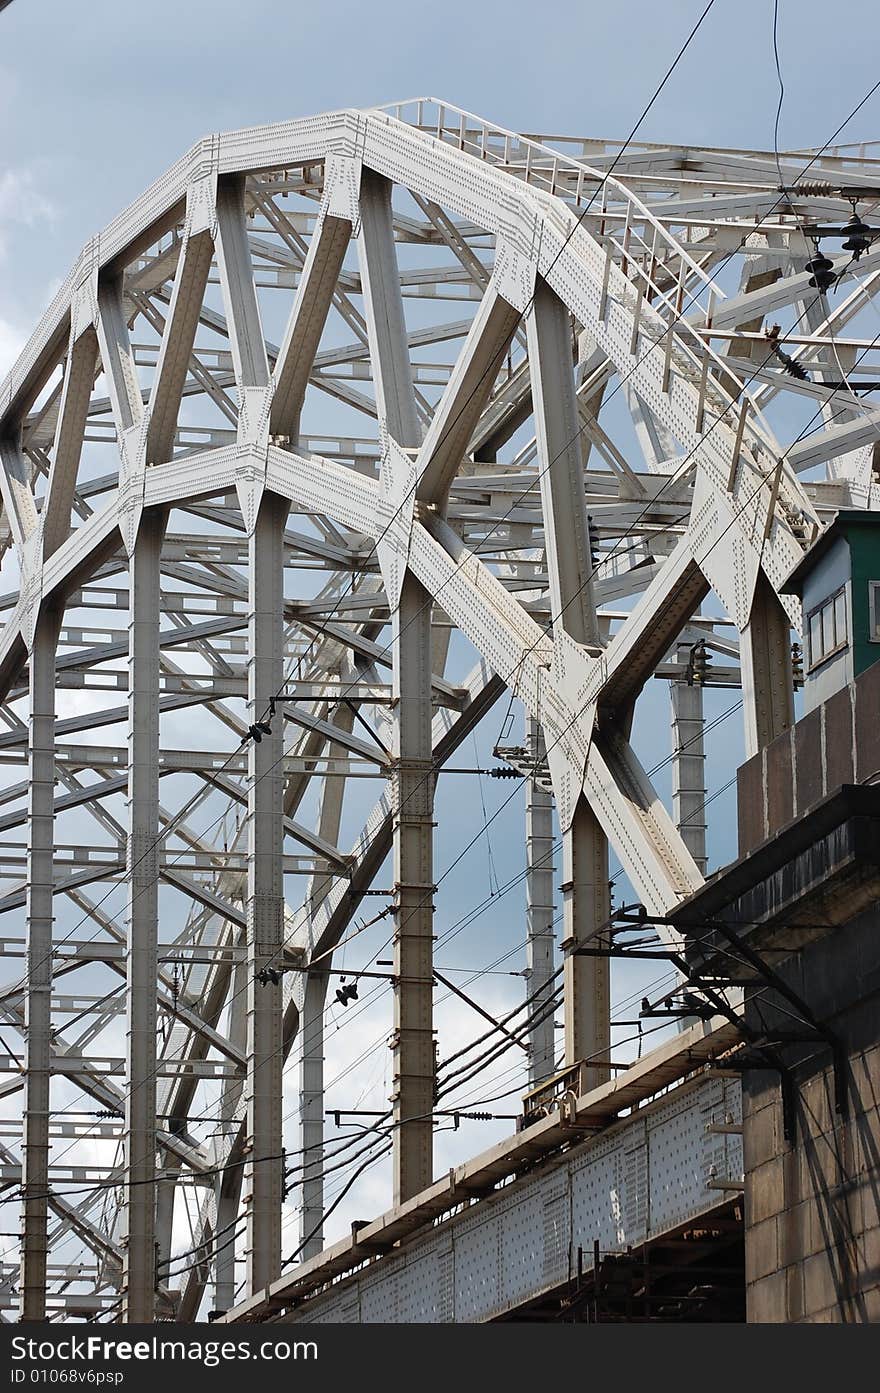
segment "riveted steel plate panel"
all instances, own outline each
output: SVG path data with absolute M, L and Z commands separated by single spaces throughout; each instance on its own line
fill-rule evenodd
M 737 1133 L 730 1133 L 725 1136 L 726 1148 L 726 1175 L 732 1179 L 739 1179 L 744 1175 L 743 1142 L 741 1131 Z M 731 1119 L 731 1125 L 742 1128 L 742 1089 L 739 1080 L 724 1080 L 724 1105 L 725 1117 Z
M 567 1171 L 545 1190 L 542 1204 L 543 1226 L 543 1280 L 545 1285 L 551 1285 L 568 1277 L 571 1261 L 571 1197 L 569 1176 Z
M 542 1198 L 539 1185 L 535 1182 L 517 1203 L 510 1203 L 505 1206 L 500 1227 L 500 1299 L 503 1307 L 509 1307 L 527 1298 L 543 1281 L 543 1228 L 544 1220 Z
M 365 1274 L 360 1283 L 360 1318 L 363 1323 L 396 1322 L 401 1319 L 399 1312 L 400 1299 L 405 1270 L 403 1261 L 398 1258 L 392 1259 L 387 1269 L 383 1266 L 379 1267 L 372 1273 Z
M 353 1295 L 346 1293 L 344 1300 L 338 1297 L 334 1300 L 332 1296 L 325 1297 L 318 1310 L 313 1313 L 310 1309 L 309 1320 L 318 1323 L 361 1323 L 359 1294 L 356 1288 Z
M 708 1205 L 717 1196 L 707 1188 L 708 1171 L 705 1156 L 705 1121 L 700 1104 L 704 1095 L 702 1089 L 696 1095 L 692 1091 L 683 1097 L 677 1097 L 653 1114 L 649 1126 L 650 1163 L 649 1170 L 649 1201 L 651 1230 L 655 1231 L 673 1227 Z
M 501 1216 L 494 1213 L 472 1223 L 466 1231 L 456 1235 L 454 1271 L 456 1321 L 466 1323 L 485 1319 L 500 1306 L 499 1255 Z
M 449 1301 L 448 1287 L 451 1280 L 450 1249 L 445 1252 L 435 1246 L 429 1251 L 408 1260 L 399 1272 L 396 1282 L 398 1288 L 395 1319 L 407 1323 L 439 1323 L 448 1319 L 447 1312 Z M 388 1319 L 388 1315 L 382 1315 L 378 1319 Z
M 471 1206 L 408 1247 L 405 1254 L 379 1259 L 338 1290 L 305 1302 L 292 1316 L 293 1321 L 357 1320 L 413 1323 L 482 1322 L 508 1311 L 569 1279 L 580 1246 L 589 1265 L 594 1242 L 611 1251 L 638 1244 L 717 1206 L 724 1194 L 707 1183 L 712 1179 L 736 1180 L 742 1173 L 741 1135 L 708 1131 L 711 1125 L 737 1126 L 741 1120 L 740 1081 L 708 1077 L 679 1087 L 670 1097 L 619 1123 L 610 1133 L 577 1146 L 532 1175 Z
M 648 1147 L 646 1138 L 642 1138 L 624 1151 L 624 1177 L 625 1195 L 624 1222 L 628 1244 L 638 1244 L 648 1237 Z
M 571 1177 L 572 1193 L 572 1246 L 575 1253 L 578 1248 L 591 1253 L 596 1239 L 604 1251 L 626 1246 L 627 1239 L 625 1223 L 625 1172 L 624 1149 L 621 1141 L 609 1140 L 590 1152 L 580 1164 L 572 1167 Z

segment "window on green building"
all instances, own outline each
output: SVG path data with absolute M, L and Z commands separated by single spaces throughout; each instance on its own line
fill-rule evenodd
M 842 588 L 807 615 L 807 625 L 809 648 L 809 668 L 813 669 L 830 657 L 846 648 L 848 641 L 847 613 L 845 588 Z
M 869 586 L 869 639 L 873 642 L 880 642 L 880 581 L 870 581 Z

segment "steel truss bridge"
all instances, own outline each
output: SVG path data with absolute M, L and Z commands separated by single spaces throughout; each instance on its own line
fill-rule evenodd
M 872 302 L 880 283 L 880 245 L 825 235 L 827 294 L 811 283 L 812 230 L 870 219 L 880 196 L 877 146 L 772 153 L 518 135 L 433 98 L 216 135 L 200 142 L 83 250 L 0 391 L 4 627 L 0 638 L 2 953 L 10 959 L 2 994 L 4 1227 L 21 1211 L 21 1248 L 4 1259 L 2 1306 L 27 1318 L 192 1319 L 212 1308 L 239 1320 L 335 1311 L 335 1318 L 490 1319 L 563 1279 L 574 1246 L 636 1242 L 715 1209 L 738 1176 L 736 1080 L 698 1072 L 733 1044 L 730 1018 L 700 1019 L 612 1078 L 608 957 L 586 951 L 610 915 L 609 848 L 633 900 L 660 919 L 703 882 L 707 861 L 703 730 L 706 687 L 740 687 L 747 754 L 793 720 L 792 633 L 803 619 L 783 580 L 837 508 L 877 508 L 880 413 L 859 390 L 879 377 Z M 432 1152 L 438 1082 L 433 1030 L 435 785 L 441 770 L 502 698 L 524 715 L 523 743 L 501 753 L 526 785 L 526 1014 L 493 1038 L 519 1033 L 533 1086 L 557 1070 L 554 1011 L 561 1009 L 568 1087 L 543 1119 L 436 1181 Z M 378 910 L 393 936 L 393 1096 L 383 1137 L 394 1162 L 388 1213 L 325 1251 L 324 1016 L 336 948 Z M 640 693 L 654 676 L 669 683 L 674 790 L 667 808 L 635 753 Z M 299 1159 L 284 1154 L 285 1088 L 300 1095 Z M 282 1268 L 283 1201 L 299 1210 L 298 1261 Z M 352 841 L 341 836 L 368 778 L 378 794 Z M 555 816 L 561 845 L 561 953 L 553 921 Z

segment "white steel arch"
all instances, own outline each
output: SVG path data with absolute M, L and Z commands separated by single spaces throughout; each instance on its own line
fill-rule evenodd
M 435 1067 L 432 1014 L 434 788 L 438 771 L 505 690 L 520 702 L 548 768 L 518 765 L 553 792 L 562 838 L 563 941 L 571 948 L 607 919 L 609 843 L 639 901 L 661 915 L 702 882 L 693 788 L 667 811 L 632 749 L 634 702 L 652 675 L 687 682 L 686 652 L 702 640 L 742 683 L 748 752 L 793 720 L 790 632 L 801 625 L 797 602 L 779 589 L 808 544 L 838 507 L 877 508 L 880 413 L 856 392 L 878 369 L 861 317 L 880 283 L 880 248 L 833 252 L 838 285 L 827 297 L 809 285 L 810 225 L 846 222 L 853 200 L 869 223 L 879 198 L 875 160 L 846 150 L 782 155 L 783 190 L 772 153 L 522 137 L 431 98 L 380 110 L 349 111 L 204 139 L 84 250 L 0 391 L 5 612 L 0 648 L 6 762 L 30 762 L 3 792 L 6 943 L 25 963 L 2 993 L 4 1019 L 25 1045 L 22 1065 L 8 1058 L 7 1095 L 23 1092 L 22 1154 L 9 1147 L 7 1179 L 23 1186 L 22 1314 L 104 1312 L 132 1320 L 194 1317 L 212 1280 L 218 1307 L 233 1303 L 237 1252 L 251 1293 L 279 1275 L 284 1181 L 282 1064 L 302 1021 L 303 1253 L 322 1245 L 322 1017 L 332 953 L 392 852 L 395 975 L 393 1140 L 395 1199 L 404 1201 L 431 1182 Z M 65 1200 L 53 1101 L 59 1080 L 106 1111 L 102 1137 L 121 1142 L 121 1162 L 83 1168 L 85 1195 Z M 563 969 L 566 1062 L 601 1057 L 610 1036 L 607 966 L 569 952 Z M 201 1197 L 190 1258 L 178 1282 L 168 1279 L 175 1207 L 191 1182 Z M 368 773 L 384 786 L 352 847 L 340 845 L 346 790 Z M 125 1059 L 99 1054 L 125 998 Z M 187 1124 L 203 1107 L 218 1114 L 217 1135 L 202 1143 Z M 90 982 L 79 1013 L 58 983 L 74 970 Z M 124 923 L 103 907 L 118 882 L 129 887 Z M 466 678 L 448 651 L 454 630 L 474 663 Z M 79 1246 L 89 1260 L 72 1280 L 68 1255 Z

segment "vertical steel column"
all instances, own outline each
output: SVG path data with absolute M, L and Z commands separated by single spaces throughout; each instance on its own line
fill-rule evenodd
M 229 1309 L 235 1302 L 235 1241 L 230 1241 L 237 1226 L 242 1188 L 242 1167 L 235 1165 L 222 1171 L 215 1183 L 216 1220 L 215 1231 L 217 1238 L 214 1260 L 215 1309 L 224 1311 Z M 246 1006 L 248 971 L 247 963 L 239 960 L 233 968 L 227 1034 L 231 1043 L 246 1052 L 247 1044 Z M 232 1140 L 237 1131 L 235 1117 L 243 1085 L 238 1078 L 225 1082 L 221 1095 L 220 1112 L 222 1132 Z
M 324 1015 L 329 980 L 326 971 L 309 972 L 306 982 L 301 1026 L 302 1050 L 300 1065 L 300 1130 L 303 1167 L 300 1218 L 301 1255 L 305 1260 L 323 1249 L 324 1188 L 323 1184 L 324 1106 Z M 347 765 L 347 756 L 340 746 L 336 756 L 339 775 L 325 778 L 322 788 L 318 832 L 323 839 L 333 844 L 338 844 L 345 789 L 344 769 Z M 328 876 L 315 876 L 309 887 L 308 902 L 313 913 L 332 887 L 333 879 Z M 352 707 L 344 705 L 336 714 L 333 723 L 349 733 L 353 727 L 354 715 Z M 325 959 L 322 965 L 329 969 L 331 959 Z
M 177 1180 L 180 1170 L 179 1166 L 167 1151 L 163 1151 L 159 1164 L 166 1172 L 167 1178 L 158 1182 L 156 1186 L 156 1227 L 155 1248 L 158 1265 L 157 1271 L 167 1271 L 171 1260 L 175 1199 L 177 1192 Z
M 684 681 L 672 681 L 670 687 L 672 750 L 672 782 L 673 816 L 683 840 L 703 876 L 707 868 L 705 800 L 704 704 L 702 685 L 695 683 L 689 685 Z M 689 649 L 679 645 L 677 656 L 679 665 L 686 663 Z
M 554 963 L 553 892 L 554 888 L 552 796 L 545 791 L 533 774 L 526 783 L 526 837 L 527 995 L 532 998 L 529 1010 L 530 1018 L 537 1017 L 545 1010 Z M 554 1013 L 550 1012 L 546 1019 L 531 1024 L 529 1030 L 529 1085 L 535 1086 L 554 1072 L 555 1054 Z M 529 717 L 527 721 L 527 746 L 530 759 L 536 771 L 544 765 L 546 757 L 544 735 L 539 723 Z
M 397 714 L 391 787 L 394 824 L 395 934 L 394 1126 L 394 1203 L 401 1203 L 429 1184 L 433 1177 L 432 1143 L 435 1073 L 433 1021 L 433 806 L 434 786 L 432 744 L 431 597 L 408 571 L 393 617 L 393 687 Z M 379 414 L 392 438 L 402 447 L 417 447 L 420 435 L 394 241 L 390 182 L 364 170 L 361 189 L 361 272 Z
M 563 836 L 564 946 L 567 950 L 564 969 L 565 1062 L 568 1067 L 586 1061 L 581 1078 L 582 1089 L 589 1089 L 607 1080 L 608 1068 L 588 1061 L 606 1059 L 610 1046 L 610 973 L 608 959 L 578 956 L 570 951 L 608 919 L 610 914 L 607 840 L 589 805 L 582 798 L 578 804 L 570 831 Z
M 562 628 L 579 644 L 597 646 L 599 639 L 592 582 L 592 559 L 584 492 L 584 476 L 575 385 L 571 320 L 568 309 L 539 277 L 527 326 L 536 436 L 541 467 L 541 494 L 554 630 Z M 563 829 L 564 998 L 566 1065 L 573 1065 L 592 1057 L 606 1058 L 611 1040 L 608 960 L 574 955 L 572 950 L 610 916 L 607 839 L 584 797 L 579 797 L 570 829 Z M 589 1087 L 607 1077 L 607 1071 L 591 1066 L 583 1072 L 582 1084 Z
M 394 622 L 394 693 L 397 700 L 392 796 L 394 812 L 394 877 L 396 892 L 395 972 L 399 984 L 395 994 L 394 1071 L 394 1119 L 400 1140 L 394 1151 L 394 1203 L 401 1203 L 430 1184 L 433 1178 L 432 1119 L 436 1068 L 433 1026 L 433 810 L 434 782 L 431 718 L 431 597 L 412 576 L 406 578 Z
M 34 642 L 29 658 L 30 730 L 29 734 L 28 865 L 26 940 L 26 1033 L 22 1167 L 22 1236 L 20 1282 L 21 1320 L 45 1320 L 48 1215 L 52 957 L 55 752 L 55 671 L 60 612 L 45 606 L 37 619 Z
M 327 1000 L 327 972 L 314 971 L 306 978 L 302 1016 L 302 1055 L 299 1061 L 299 1133 L 302 1149 L 302 1203 L 299 1212 L 299 1237 L 304 1258 L 310 1258 L 323 1249 L 324 1241 L 324 1014 Z M 348 757 L 342 746 L 336 754 L 338 775 L 323 780 L 317 832 L 324 840 L 336 844 L 340 837 Z M 308 902 L 314 911 L 334 886 L 332 876 L 315 876 L 309 886 Z M 334 716 L 333 725 L 350 732 L 355 718 L 352 706 L 343 706 Z M 322 967 L 330 968 L 330 958 L 324 958 Z
M 746 758 L 750 758 L 794 723 L 793 678 L 791 656 L 791 632 L 788 617 L 764 570 L 759 571 L 749 622 L 741 637 L 741 664 L 745 725 Z
M 300 1233 L 301 1255 L 304 1261 L 323 1249 L 324 1190 L 323 1186 L 324 1102 L 324 1015 L 328 982 L 327 973 L 309 972 L 306 982 L 301 1026 L 302 1054 L 300 1065 L 300 1102 L 302 1161 L 302 1193 L 300 1215 Z
M 281 1255 L 281 1211 L 283 1191 L 282 1131 L 282 986 L 271 981 L 261 983 L 258 976 L 264 968 L 277 967 L 283 941 L 284 905 L 283 868 L 283 721 L 279 712 L 271 723 L 272 733 L 249 743 L 247 894 L 247 1084 L 248 1147 L 245 1183 L 247 1214 L 247 1292 L 259 1290 L 279 1275 Z M 265 718 L 269 702 L 282 685 L 284 675 L 283 618 L 283 534 L 289 503 L 267 492 L 260 503 L 249 543 L 249 634 L 248 697 L 251 723 Z
M 156 511 L 143 513 L 129 565 L 130 610 L 129 641 L 128 924 L 127 928 L 126 1083 L 124 1134 L 124 1239 L 122 1289 L 122 1320 L 149 1323 L 154 1320 L 157 1268 L 156 1245 L 156 1054 L 158 951 L 159 781 L 159 652 L 160 566 L 164 516 Z
M 228 1311 L 235 1303 L 236 1283 L 235 1279 L 236 1245 L 234 1235 L 238 1222 L 241 1194 L 241 1168 L 236 1166 L 237 1176 L 226 1172 L 219 1180 L 216 1192 L 216 1207 L 214 1276 L 215 1310 Z

